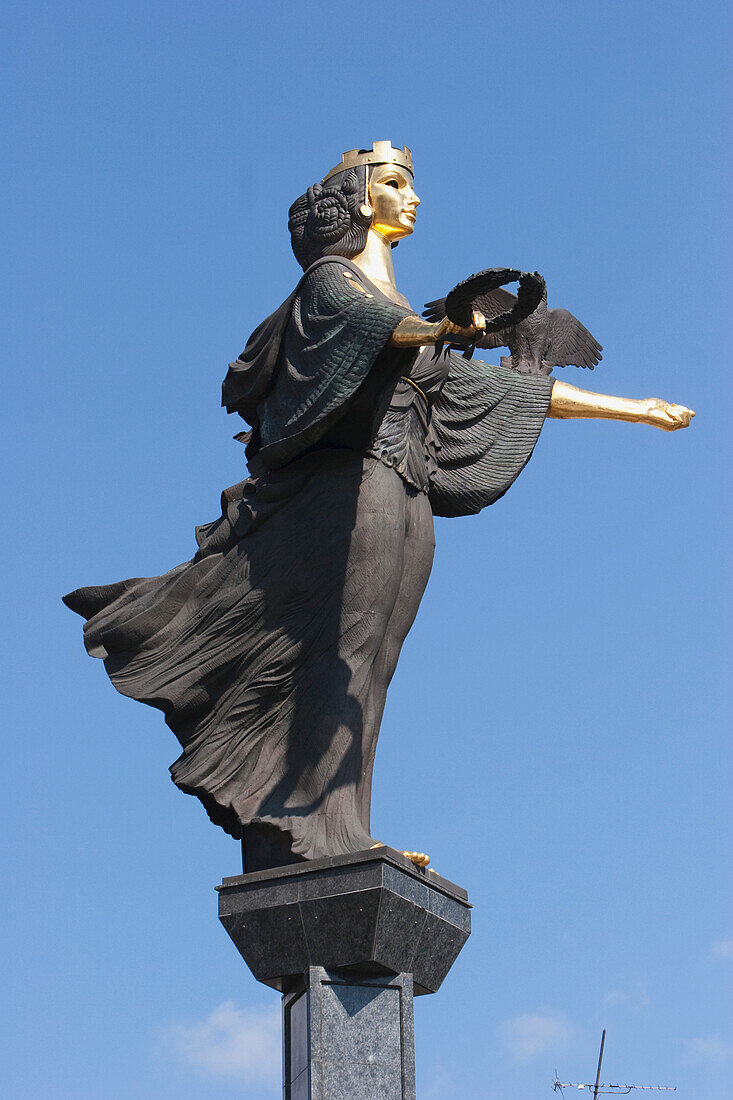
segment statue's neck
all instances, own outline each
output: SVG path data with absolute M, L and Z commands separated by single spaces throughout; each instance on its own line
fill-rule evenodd
M 365 249 L 351 261 L 390 298 L 397 292 L 392 257 L 392 249 L 389 240 L 380 233 L 373 229 L 369 229 Z M 389 293 L 390 288 L 394 294 Z

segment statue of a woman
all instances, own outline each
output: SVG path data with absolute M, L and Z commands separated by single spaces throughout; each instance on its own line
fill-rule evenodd
M 370 789 L 375 750 L 387 689 L 429 577 L 434 549 L 433 514 L 455 516 L 478 512 L 504 494 L 529 460 L 546 416 L 632 420 L 671 430 L 689 425 L 691 411 L 659 400 L 629 400 L 589 393 L 546 376 L 534 377 L 434 349 L 449 335 L 475 336 L 484 322 L 479 314 L 469 329 L 421 320 L 396 288 L 391 247 L 413 231 L 418 205 L 410 152 L 378 141 L 370 151 L 353 151 L 291 207 L 289 224 L 294 252 L 305 272 L 288 300 L 256 330 L 224 381 L 223 403 L 252 425 L 245 439 L 250 477 L 223 493 L 221 518 L 199 529 L 196 557 L 165 575 L 76 590 L 64 602 L 87 619 L 84 638 L 89 653 L 102 658 L 118 691 L 162 710 L 184 750 L 170 770 L 178 787 L 200 798 L 212 820 L 244 843 L 247 870 L 363 850 L 376 844 L 370 832 Z

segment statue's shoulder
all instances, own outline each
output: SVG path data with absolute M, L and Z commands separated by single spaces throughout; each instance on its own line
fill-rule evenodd
M 300 281 L 299 286 L 305 283 L 316 283 L 325 284 L 333 282 L 338 286 L 346 278 L 358 278 L 360 274 L 359 269 L 349 260 L 344 257 L 334 255 L 319 258 L 306 269 Z
M 324 311 L 339 310 L 347 303 L 357 298 L 365 300 L 373 298 L 368 282 L 358 267 L 345 257 L 334 255 L 320 258 L 306 269 L 294 292 L 293 299 L 298 299 L 308 313 L 312 307 L 317 315 Z

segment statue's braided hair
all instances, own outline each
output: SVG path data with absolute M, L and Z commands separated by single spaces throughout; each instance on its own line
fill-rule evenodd
M 371 168 L 364 170 L 349 169 L 331 177 L 326 185 L 315 184 L 290 207 L 288 224 L 293 252 L 304 270 L 316 260 L 325 255 L 336 255 L 352 258 L 364 250 L 372 218 L 368 203 L 367 186 Z

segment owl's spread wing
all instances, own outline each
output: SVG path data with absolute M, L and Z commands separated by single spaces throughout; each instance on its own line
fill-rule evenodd
M 583 324 L 567 310 L 556 308 L 548 311 L 548 346 L 544 358 L 546 363 L 552 366 L 563 366 L 572 365 L 592 369 L 601 359 L 602 347 Z

